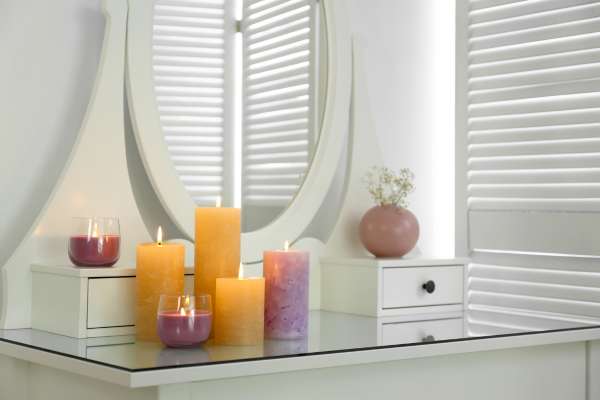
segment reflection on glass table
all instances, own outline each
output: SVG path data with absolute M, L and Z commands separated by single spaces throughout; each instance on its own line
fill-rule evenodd
M 0 331 L 0 341 L 18 344 L 130 371 L 198 365 L 206 365 L 247 360 L 259 360 L 267 358 L 294 357 L 316 354 L 345 352 L 386 347 L 427 345 L 447 341 L 475 340 L 485 337 L 532 334 L 551 331 L 572 330 L 600 327 L 594 320 L 583 318 L 579 320 L 565 319 L 555 316 L 526 313 L 491 308 L 460 313 L 430 314 L 415 315 L 402 319 L 376 318 L 321 311 L 311 312 L 308 338 L 300 340 L 265 340 L 261 346 L 219 346 L 208 343 L 192 348 L 167 348 L 159 343 L 135 342 L 135 336 L 122 336 L 82 339 L 76 339 L 30 329 Z

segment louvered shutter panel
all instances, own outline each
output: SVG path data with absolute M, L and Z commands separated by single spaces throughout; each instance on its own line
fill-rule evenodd
M 232 184 L 229 152 L 232 134 L 231 111 L 230 67 L 231 63 L 234 19 L 231 0 L 154 0 L 153 62 L 155 90 L 164 137 L 173 163 L 187 191 L 198 205 L 214 205 L 217 197 L 221 197 L 226 204 L 231 201 Z
M 316 98 L 317 84 L 315 71 L 317 54 L 315 47 L 317 6 L 315 0 L 245 0 L 244 5 L 243 34 L 243 124 L 242 135 L 243 147 L 242 200 L 243 206 L 284 207 L 289 203 L 301 184 L 310 160 L 316 132 Z
M 468 246 L 477 262 L 469 267 L 469 305 L 482 324 L 490 324 L 508 309 L 557 315 L 558 319 L 585 320 L 600 317 L 600 265 L 596 259 L 600 250 L 600 0 L 464 0 L 457 10 L 458 22 L 467 24 L 465 31 L 457 35 L 457 66 L 459 79 L 457 105 L 465 109 L 457 109 L 458 126 L 464 128 L 456 135 L 465 135 L 467 223 Z M 513 316 L 505 316 L 505 326 L 519 325 Z

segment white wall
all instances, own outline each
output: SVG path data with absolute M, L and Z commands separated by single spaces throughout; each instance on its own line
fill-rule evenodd
M 102 40 L 104 21 L 101 13 L 99 0 L 1 0 L 0 5 L 0 154 L 0 266 L 4 263 L 31 225 L 45 202 L 60 172 L 71 149 L 86 109 L 97 67 Z
M 1 0 L 0 5 L 0 48 L 3 52 L 0 65 L 0 189 L 0 266 L 21 239 L 45 201 L 64 163 L 82 119 L 93 83 L 102 39 L 103 21 L 98 0 Z M 410 167 L 417 175 L 417 191 L 410 197 L 411 207 L 421 222 L 422 233 L 420 247 L 425 254 L 450 254 L 453 250 L 453 62 L 453 0 L 342 0 L 348 1 L 352 26 L 356 36 L 363 44 L 369 83 L 370 98 L 377 138 L 382 149 L 385 163 L 393 168 Z
M 377 137 L 386 165 L 395 169 L 409 166 L 416 174 L 416 191 L 409 197 L 410 207 L 420 221 L 421 233 L 419 245 L 425 255 L 452 255 L 454 251 L 454 107 L 453 103 L 454 63 L 454 0 L 348 0 L 352 26 L 356 39 L 362 44 L 372 113 Z

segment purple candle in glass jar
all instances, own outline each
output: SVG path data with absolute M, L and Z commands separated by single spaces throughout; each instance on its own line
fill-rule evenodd
M 68 244 L 68 254 L 71 261 L 78 266 L 89 267 L 112 266 L 118 261 L 120 254 L 120 232 L 118 218 L 112 218 L 85 217 L 87 218 L 73 218 L 73 234 L 70 236 Z
M 69 237 L 69 258 L 75 265 L 91 267 L 96 266 L 112 266 L 119 260 L 120 236 L 116 235 L 106 235 L 98 237 L 90 237 L 82 235 Z
M 210 295 L 190 296 L 181 296 L 161 295 L 159 302 L 159 307 L 157 315 L 157 326 L 158 336 L 165 345 L 169 347 L 186 347 L 200 344 L 208 339 L 212 328 L 212 307 Z
M 212 322 L 212 314 L 209 312 L 197 311 L 199 312 L 182 313 L 183 309 L 179 312 L 173 311 L 159 312 L 157 326 L 159 337 L 164 344 L 169 347 L 179 347 L 196 345 L 208 339 L 211 330 Z
M 263 266 L 265 281 L 265 337 L 275 339 L 296 339 L 306 337 L 308 332 L 309 272 L 309 257 L 307 252 L 287 249 L 290 243 L 286 242 L 284 251 L 268 251 L 264 252 Z

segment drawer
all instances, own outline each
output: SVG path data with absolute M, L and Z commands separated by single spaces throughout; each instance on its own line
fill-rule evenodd
M 457 338 L 463 336 L 463 318 L 455 318 L 453 319 L 446 319 L 398 323 L 384 324 L 382 328 L 382 345 L 391 345 L 403 343 L 414 343 Z
M 463 266 L 441 266 L 436 267 L 392 268 L 384 268 L 382 277 L 383 281 L 382 302 L 383 309 L 440 305 L 463 303 Z M 424 289 L 423 285 L 430 281 L 434 283 L 431 293 Z
M 116 278 L 101 278 L 89 279 L 88 284 L 88 309 L 87 328 L 100 328 L 126 326 L 133 326 L 135 323 L 135 277 L 120 277 Z
M 135 295 L 135 277 L 117 277 L 113 278 L 93 278 L 88 280 L 88 306 L 87 329 L 131 326 L 135 326 L 135 306 L 136 302 Z M 194 279 L 193 275 L 186 275 L 184 281 L 185 293 L 193 294 L 194 288 Z

